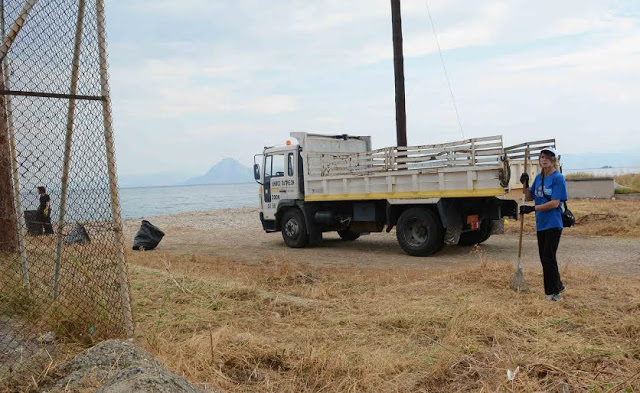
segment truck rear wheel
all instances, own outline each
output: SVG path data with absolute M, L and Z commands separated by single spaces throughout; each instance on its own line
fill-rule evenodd
M 336 231 L 341 238 L 342 239 L 346 241 L 352 241 L 357 239 L 360 237 L 360 233 L 354 232 L 348 229 L 344 230 Z
M 306 227 L 306 224 L 303 213 L 297 208 L 293 208 L 285 211 L 282 216 L 282 235 L 283 239 L 288 246 L 294 248 L 304 248 L 308 243 L 309 239 Z
M 480 229 L 476 231 L 473 231 L 462 233 L 459 240 L 458 245 L 463 246 L 471 246 L 482 243 L 488 239 L 491 235 L 491 227 L 492 225 L 491 220 L 484 219 L 481 223 Z
M 422 208 L 410 208 L 402 213 L 398 220 L 396 233 L 398 242 L 404 251 L 413 256 L 428 256 L 433 254 L 442 249 L 444 242 L 444 232 L 439 218 L 437 214 L 430 210 Z

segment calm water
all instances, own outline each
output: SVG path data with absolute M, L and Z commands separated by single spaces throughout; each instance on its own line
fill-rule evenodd
M 120 189 L 120 194 L 122 213 L 122 218 L 140 218 L 150 216 L 173 214 L 185 212 L 200 211 L 228 208 L 235 208 L 251 206 L 259 206 L 259 185 L 255 183 L 246 183 L 248 184 L 179 186 L 128 188 Z
M 185 212 L 213 210 L 227 208 L 236 208 L 252 206 L 259 207 L 259 186 L 255 183 L 229 185 L 204 185 L 126 188 L 120 189 L 122 215 L 123 219 L 175 214 Z M 89 221 L 105 219 L 110 219 L 110 203 L 109 196 L 105 189 L 96 190 L 78 189 L 71 189 L 69 196 L 69 204 L 66 217 L 67 221 Z M 563 173 L 585 172 L 597 175 L 605 175 L 612 176 L 630 173 L 640 173 L 640 167 L 629 168 L 566 169 Z M 38 205 L 38 195 L 35 189 L 26 189 L 21 192 L 22 198 L 22 206 L 24 210 L 35 210 Z M 56 222 L 58 215 L 60 193 L 56 190 L 49 190 L 49 194 L 52 199 L 52 220 Z
M 563 169 L 564 174 L 581 173 L 587 173 L 592 174 L 596 176 L 616 176 L 623 175 L 627 174 L 640 173 L 640 167 L 615 167 L 611 168 L 596 168 L 574 169 Z

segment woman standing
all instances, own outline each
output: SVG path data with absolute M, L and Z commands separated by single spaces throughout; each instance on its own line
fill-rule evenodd
M 520 214 L 527 214 L 535 211 L 537 236 L 539 253 L 543 269 L 545 293 L 550 301 L 558 301 L 562 299 L 561 293 L 565 288 L 560 278 L 556 254 L 563 229 L 561 203 L 567 200 L 567 189 L 564 177 L 559 171 L 557 152 L 553 147 L 546 147 L 541 152 L 539 160 L 542 171 L 535 178 L 533 184 L 529 188 L 529 177 L 527 173 L 523 174 L 520 180 L 524 187 L 526 201 L 535 201 L 535 206 L 524 205 L 520 207 Z

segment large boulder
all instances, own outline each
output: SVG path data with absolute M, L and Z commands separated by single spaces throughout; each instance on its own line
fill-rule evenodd
M 57 393 L 80 390 L 90 388 L 97 388 L 96 393 L 123 393 L 127 392 L 148 393 L 204 393 L 205 391 L 192 386 L 187 380 L 167 370 L 146 351 L 140 348 L 132 341 L 109 340 L 96 345 L 62 366 L 58 370 L 58 374 L 64 375 L 46 392 Z M 208 392 L 218 392 L 218 389 L 207 389 Z

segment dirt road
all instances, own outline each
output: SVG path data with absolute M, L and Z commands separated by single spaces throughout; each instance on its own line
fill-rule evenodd
M 467 247 L 449 246 L 435 256 L 424 258 L 411 257 L 403 252 L 397 243 L 394 232 L 366 235 L 352 242 L 344 242 L 334 233 L 325 233 L 323 244 L 315 248 L 292 249 L 285 246 L 280 233 L 267 234 L 262 230 L 258 216 L 258 210 L 253 208 L 243 208 L 147 218 L 167 234 L 156 250 L 169 253 L 224 257 L 243 263 L 257 263 L 263 260 L 276 259 L 326 266 L 345 266 L 367 268 L 412 268 L 441 269 L 479 263 L 481 258 L 500 263 L 516 263 L 518 238 L 512 234 L 493 236 L 476 251 Z M 558 254 L 561 268 L 567 266 L 571 269 L 588 268 L 604 274 L 624 275 L 640 273 L 640 239 L 613 237 L 584 237 L 572 236 L 570 228 L 563 235 Z M 523 260 L 526 268 L 539 269 L 539 262 L 535 233 L 525 234 Z M 126 220 L 125 225 L 125 237 L 132 241 L 141 220 Z

